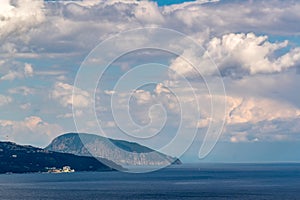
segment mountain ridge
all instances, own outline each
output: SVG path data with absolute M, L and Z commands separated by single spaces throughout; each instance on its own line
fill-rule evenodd
M 39 148 L 28 145 L 19 145 L 15 143 L 11 142 L 0 142 L 0 173 L 26 173 L 43 172 L 47 172 L 49 168 L 62 168 L 65 166 L 69 166 L 76 171 L 111 171 L 116 169 L 121 170 L 127 170 L 122 167 L 116 164 L 111 161 L 105 159 L 99 160 L 93 157 L 81 156 L 66 153 L 54 152 Z
M 103 137 L 98 135 L 86 133 L 66 133 L 59 136 L 52 140 L 52 142 L 44 149 L 56 152 L 69 153 L 82 156 L 91 156 L 103 158 L 111 160 L 119 165 L 125 166 L 128 165 L 134 165 L 139 166 L 148 165 L 153 166 L 160 165 L 181 164 L 181 161 L 177 158 L 169 156 L 137 143 Z

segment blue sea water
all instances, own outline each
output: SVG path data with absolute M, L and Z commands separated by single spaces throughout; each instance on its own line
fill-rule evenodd
M 190 165 L 187 164 L 179 166 L 173 166 L 156 172 L 141 174 L 131 174 L 119 172 L 78 172 L 66 174 L 6 174 L 0 175 L 0 200 L 8 200 L 23 199 L 21 200 L 58 199 L 72 200 L 121 199 L 177 199 L 237 199 L 241 200 L 266 199 L 278 200 L 289 199 L 300 199 L 300 164 L 192 164 Z

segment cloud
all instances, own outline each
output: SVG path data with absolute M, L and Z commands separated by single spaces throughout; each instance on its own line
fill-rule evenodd
M 33 68 L 31 64 L 25 63 L 24 71 L 25 77 L 32 77 L 34 73 L 34 72 Z
M 11 11 L 14 7 L 10 5 L 10 0 L 2 0 L 0 5 L 1 5 L 0 9 L 0 13 L 7 13 Z
M 267 36 L 257 36 L 253 33 L 247 33 L 249 34 L 242 33 L 236 34 L 232 33 L 224 35 L 220 38 L 215 37 L 206 44 L 206 51 L 203 55 L 199 55 L 193 50 L 186 49 L 183 54 L 172 61 L 170 68 L 176 72 L 177 74 L 189 77 L 193 77 L 203 75 L 212 75 L 218 73 L 212 65 L 212 61 L 216 64 L 222 76 L 240 77 L 262 73 L 266 74 L 280 72 L 299 65 L 300 63 L 300 48 L 295 48 L 282 55 L 278 56 L 276 54 L 277 51 L 287 47 L 288 43 L 287 41 L 279 43 L 270 43 Z M 193 63 L 197 63 L 197 66 L 192 66 L 182 58 L 192 58 Z
M 209 27 L 213 33 L 218 34 L 233 32 L 248 32 L 252 31 L 259 32 L 263 32 L 268 34 L 287 35 L 299 34 L 300 30 L 299 26 L 295 26 L 295 22 L 300 20 L 299 11 L 300 6 L 299 2 L 291 0 L 283 1 L 277 0 L 273 0 L 271 5 L 269 1 L 262 0 L 264 1 L 221 1 L 214 3 L 210 3 L 204 4 L 200 2 L 178 5 L 164 8 L 165 16 L 169 19 L 171 26 L 183 29 L 188 33 L 193 32 L 199 32 Z M 171 21 L 176 22 L 172 24 Z
M 291 138 L 293 133 L 299 132 L 299 126 L 295 125 L 299 116 L 299 99 L 296 89 L 300 78 L 294 75 L 292 81 L 289 72 L 299 65 L 300 55 L 300 48 L 290 42 L 284 41 L 281 38 L 289 39 L 291 35 L 299 35 L 300 3 L 296 1 L 251 1 L 224 1 L 209 3 L 213 1 L 198 1 L 169 6 L 159 7 L 154 2 L 125 0 L 93 1 L 60 1 L 54 2 L 22 0 L 7 1 L 0 2 L 0 54 L 1 59 L 0 78 L 4 93 L 25 95 L 27 99 L 16 107 L 20 113 L 15 114 L 17 119 L 29 112 L 42 114 L 66 127 L 65 121 L 73 123 L 70 106 L 79 107 L 75 114 L 84 118 L 88 107 L 94 101 L 88 92 L 72 86 L 70 78 L 74 77 L 78 66 L 87 54 L 98 43 L 123 31 L 148 26 L 154 26 L 171 28 L 187 34 L 204 46 L 207 51 L 202 53 L 186 48 L 182 56 L 192 58 L 206 75 L 215 75 L 215 69 L 210 67 L 209 54 L 216 63 L 227 85 L 231 85 L 235 91 L 231 91 L 227 97 L 228 109 L 226 115 L 227 123 L 225 140 L 234 142 L 264 140 L 282 140 Z M 141 90 L 133 92 L 131 113 L 142 126 L 151 121 L 160 125 L 165 113 L 157 106 L 151 112 L 151 106 L 160 104 L 168 114 L 168 128 L 178 125 L 180 109 L 177 98 L 162 84 L 158 84 L 153 91 Z M 199 77 L 196 71 L 179 57 L 170 61 L 170 68 L 179 74 L 192 78 L 200 105 L 200 113 L 202 118 L 198 120 L 194 115 L 185 116 L 185 120 L 190 122 L 188 126 L 196 126 L 205 129 L 211 120 L 210 111 L 210 97 L 198 86 Z M 1 121 L 2 125 L 6 123 L 5 130 L 13 126 L 16 134 L 24 132 L 26 136 L 39 129 L 29 127 L 42 127 L 51 129 L 55 125 L 43 121 L 44 116 L 38 117 L 32 116 L 21 121 L 15 120 Z M 185 87 L 178 87 L 176 91 L 184 102 L 190 102 L 184 109 L 191 114 L 196 112 L 192 94 Z M 126 111 L 128 93 L 117 94 L 109 88 L 102 88 L 107 95 L 119 95 L 118 109 Z M 99 108 L 105 127 L 114 128 L 113 120 L 106 110 L 110 108 L 109 101 L 106 107 Z M 120 44 L 130 48 L 133 42 L 145 42 L 148 35 L 141 35 Z M 122 67 L 126 71 L 139 62 L 147 60 L 144 55 L 135 54 L 132 59 L 138 58 L 138 62 L 129 62 Z M 4 106 L 12 102 L 11 97 L 0 96 L 0 101 Z M 169 45 L 182 47 L 181 41 L 175 41 Z M 275 42 L 267 36 L 272 35 L 279 38 L 279 42 Z M 26 87 L 40 82 L 39 89 Z M 43 63 L 49 63 L 56 65 L 50 69 Z M 275 91 L 280 93 L 275 97 L 269 94 Z M 93 130 L 96 124 L 87 120 Z M 291 82 L 283 87 L 283 79 Z M 29 138 L 35 141 L 37 139 L 28 137 L 23 140 L 29 142 Z M 168 83 L 176 82 L 172 76 Z M 156 43 L 162 40 L 158 34 Z M 101 97 L 99 101 L 103 102 L 105 98 Z M 50 98 L 44 98 L 48 93 Z M 75 92 L 72 100 L 73 88 Z M 294 105 L 289 104 L 292 100 Z
M 9 71 L 9 72 L 0 78 L 0 80 L 7 81 L 11 81 L 18 78 L 22 78 L 23 76 L 23 74 L 19 72 L 15 71 Z
M 163 23 L 164 19 L 156 3 L 148 1 L 140 1 L 134 11 L 134 15 L 138 21 L 139 21 L 144 24 L 159 24 Z
M 253 97 L 251 98 L 227 97 L 228 110 L 227 123 L 229 124 L 248 123 L 252 123 L 254 124 L 262 121 L 283 120 L 291 119 L 300 118 L 300 109 L 290 104 L 275 100 L 264 98 Z
M 31 107 L 32 106 L 31 103 L 24 103 L 26 104 L 21 104 L 20 107 L 22 110 L 29 110 Z
M 49 141 L 58 135 L 62 133 L 63 129 L 59 125 L 55 124 L 51 124 L 46 122 L 37 116 L 30 116 L 25 118 L 25 119 L 21 121 L 5 120 L 0 120 L 0 130 L 1 134 L 0 136 L 1 140 L 8 140 L 19 143 L 24 144 L 31 144 L 43 147 L 47 145 Z
M 136 101 L 137 104 L 146 104 L 153 100 L 151 93 L 149 91 L 141 90 L 136 90 L 135 92 L 134 90 L 133 96 Z
M 11 94 L 20 94 L 24 96 L 26 96 L 31 95 L 35 93 L 35 89 L 24 86 L 19 86 L 21 87 L 12 88 L 7 91 Z
M 45 18 L 45 15 L 43 9 L 44 4 L 42 0 L 37 0 L 33 1 L 29 0 L 19 0 L 13 1 L 5 0 L 0 3 L 1 10 L 0 15 L 1 20 L 0 23 L 0 39 L 2 41 L 8 37 L 16 37 L 21 38 L 26 41 L 29 38 L 26 38 L 27 34 L 23 34 L 30 30 L 43 22 Z
M 267 141 L 274 141 L 291 140 L 293 137 L 298 138 L 297 133 L 300 133 L 300 128 L 298 124 L 300 117 L 300 109 L 289 103 L 274 99 L 263 97 L 253 97 L 226 96 L 227 108 L 225 115 L 217 115 L 217 118 L 212 118 L 210 104 L 211 96 L 202 92 L 198 89 L 194 88 L 197 95 L 197 99 L 199 106 L 200 119 L 195 114 L 196 104 L 192 104 L 183 108 L 186 112 L 191 114 L 185 119 L 180 119 L 183 120 L 190 121 L 190 123 L 183 123 L 182 125 L 189 129 L 191 125 L 206 129 L 212 120 L 221 120 L 224 116 L 226 121 L 224 136 L 223 139 L 227 140 L 227 136 L 229 136 L 228 140 L 232 142 L 244 142 Z M 154 91 L 159 91 L 150 95 L 149 91 L 145 91 L 139 90 L 134 96 L 137 102 L 137 106 L 131 105 L 131 114 L 138 121 L 140 120 L 146 123 L 149 118 L 144 118 L 149 111 L 150 105 L 161 103 L 168 114 L 168 120 L 173 121 L 176 119 L 176 115 L 181 114 L 178 111 L 178 102 L 176 102 L 176 97 L 173 101 L 169 92 L 164 86 L 164 92 L 161 92 L 162 84 L 158 84 Z M 180 99 L 183 100 L 191 101 L 191 95 L 182 88 L 176 92 L 177 97 L 181 95 Z M 224 97 L 215 94 L 214 98 L 222 102 Z M 175 123 L 170 123 L 166 126 L 176 128 L 177 124 Z M 161 120 L 159 116 L 154 116 Z
M 114 112 L 120 114 L 115 120 L 107 110 L 100 110 L 100 122 L 104 124 L 111 121 L 125 119 L 119 124 L 127 130 L 134 130 L 132 121 L 128 120 L 130 115 L 134 122 L 142 126 L 150 124 L 156 131 L 159 130 L 162 121 L 166 122 L 165 126 L 176 132 L 179 122 L 182 121 L 181 126 L 188 130 L 195 128 L 200 128 L 205 131 L 211 122 L 215 122 L 222 121 L 225 117 L 225 128 L 223 140 L 234 142 L 246 142 L 288 140 L 296 133 L 300 131 L 300 127 L 296 125 L 295 120 L 300 119 L 300 109 L 296 106 L 288 102 L 266 96 L 260 96 L 237 94 L 238 95 L 230 94 L 226 97 L 216 94 L 212 94 L 216 102 L 226 100 L 227 108 L 225 113 L 219 111 L 214 107 L 218 115 L 212 116 L 211 113 L 212 109 L 211 104 L 212 96 L 207 93 L 197 81 L 193 89 L 196 95 L 193 97 L 191 88 L 179 87 L 161 83 L 157 84 L 153 91 L 140 89 L 133 92 L 127 92 L 119 93 L 115 91 L 107 91 L 103 93 L 107 96 L 115 95 L 116 101 L 112 105 L 115 110 Z M 161 105 L 165 112 L 151 113 L 151 108 L 157 105 Z M 110 109 L 111 103 L 108 99 L 101 98 L 103 107 Z M 182 109 L 189 115 L 182 115 Z M 153 110 L 162 111 L 158 107 Z M 290 123 L 294 125 L 290 126 L 285 125 Z M 186 106 L 182 107 L 184 101 Z M 198 103 L 199 109 L 196 103 Z
M 274 99 L 258 97 L 249 97 L 243 98 L 231 96 L 232 97 L 227 97 L 228 111 L 226 115 L 226 124 L 222 138 L 222 140 L 233 142 L 235 143 L 240 142 L 262 142 L 298 140 L 300 139 L 300 128 L 299 124 L 300 116 L 300 109 L 288 103 Z
M 4 75 L 0 77 L 0 80 L 5 81 L 12 81 L 16 79 L 22 79 L 32 77 L 34 75 L 34 71 L 32 65 L 27 63 L 23 64 L 24 63 L 17 63 L 15 67 L 17 67 L 17 69 L 15 70 L 11 70 L 9 69 L 7 73 Z
M 230 137 L 230 141 L 234 143 L 241 142 L 247 142 L 249 141 L 247 137 L 248 133 L 247 135 L 247 132 L 239 132 L 235 134 L 233 135 L 235 136 Z
M 299 27 L 294 24 L 300 18 L 297 10 L 300 6 L 298 2 L 290 1 L 285 2 L 274 0 L 272 4 L 268 4 L 268 9 L 264 9 L 266 6 L 266 2 L 262 1 L 251 3 L 247 1 L 229 2 L 201 1 L 191 2 L 170 6 L 158 7 L 156 3 L 148 1 L 66 1 L 46 2 L 39 0 L 33 2 L 25 3 L 30 0 L 23 1 L 19 0 L 12 4 L 5 0 L 2 4 L 5 11 L 3 15 L 8 16 L 12 15 L 14 17 L 5 17 L 4 24 L 12 29 L 15 34 L 4 34 L 11 39 L 6 39 L 3 45 L 3 54 L 8 53 L 17 56 L 53 57 L 66 56 L 71 57 L 77 60 L 83 59 L 85 55 L 99 43 L 105 39 L 110 37 L 123 31 L 146 26 L 160 26 L 174 29 L 185 33 L 202 42 L 207 42 L 215 35 L 221 36 L 230 33 L 244 32 L 242 33 L 253 32 L 268 34 L 278 31 L 278 27 L 286 27 L 280 29 L 289 32 L 284 34 L 294 35 L 300 32 Z M 26 37 L 26 44 L 18 40 L 19 36 Z M 5 33 L 10 29 L 2 28 Z M 204 37 L 199 39 L 199 35 Z M 15 21 L 12 23 L 8 20 Z M 47 34 L 52 31 L 51 35 Z
M 0 106 L 3 106 L 8 104 L 12 102 L 12 98 L 8 96 L 5 96 L 0 94 Z
M 281 56 L 276 57 L 275 52 L 287 46 L 288 42 L 287 41 L 280 43 L 273 43 L 269 42 L 267 36 L 257 36 L 253 33 L 246 34 L 242 33 L 240 34 L 228 34 L 221 37 L 223 38 L 214 38 L 208 43 L 207 48 L 207 52 L 212 58 L 220 68 L 222 74 L 231 73 L 237 73 L 232 71 L 239 71 L 234 68 L 240 68 L 250 74 L 280 72 L 291 67 L 295 67 L 296 64 L 300 62 L 299 48 L 293 49 L 289 52 Z
M 299 122 L 299 118 L 294 118 L 296 119 L 291 119 L 287 120 L 283 119 L 269 120 L 263 121 L 256 123 L 247 123 L 235 124 L 226 126 L 226 128 L 222 138 L 223 141 L 228 141 L 236 143 L 239 142 L 269 142 L 296 141 L 300 141 L 300 137 L 299 130 L 300 132 Z
M 51 92 L 50 97 L 55 100 L 59 102 L 61 105 L 65 107 L 74 106 L 78 108 L 83 108 L 89 106 L 92 102 L 92 100 L 88 92 L 85 91 L 78 88 L 74 88 L 75 87 L 71 85 L 66 83 L 58 82 L 56 83 L 55 84 L 53 89 Z M 73 94 L 73 89 L 74 89 L 74 93 Z

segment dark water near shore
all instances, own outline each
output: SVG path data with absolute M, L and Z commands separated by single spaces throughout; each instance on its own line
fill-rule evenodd
M 20 199 L 27 200 L 50 199 L 82 200 L 97 199 L 239 199 L 244 200 L 249 199 L 300 199 L 300 164 L 194 164 L 192 165 L 173 166 L 169 168 L 155 172 L 143 174 L 130 174 L 118 172 L 79 172 L 67 174 L 20 174 L 0 175 L 0 200 L 11 200 Z

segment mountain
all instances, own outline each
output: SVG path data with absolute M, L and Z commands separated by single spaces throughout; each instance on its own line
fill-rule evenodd
M 83 133 L 67 133 L 56 138 L 52 141 L 50 145 L 45 148 L 46 150 L 65 153 L 69 153 L 82 156 L 93 156 L 107 159 L 111 160 L 119 165 L 126 166 L 124 165 L 147 166 L 154 166 L 174 164 L 181 164 L 181 161 L 178 159 L 161 153 L 149 148 L 136 143 L 120 140 L 111 139 L 96 135 Z
M 49 167 L 50 168 L 56 167 L 54 168 L 60 169 L 65 166 L 69 166 L 76 171 L 108 171 L 113 170 L 109 165 L 116 169 L 123 169 L 122 167 L 117 165 L 112 162 L 105 159 L 101 162 L 98 160 L 92 157 L 81 156 L 64 153 L 53 152 L 46 150 L 30 146 L 26 146 L 18 145 L 14 143 L 10 142 L 0 142 L 0 173 L 18 173 L 41 172 L 47 172 Z M 102 163 L 110 163 L 108 166 Z

